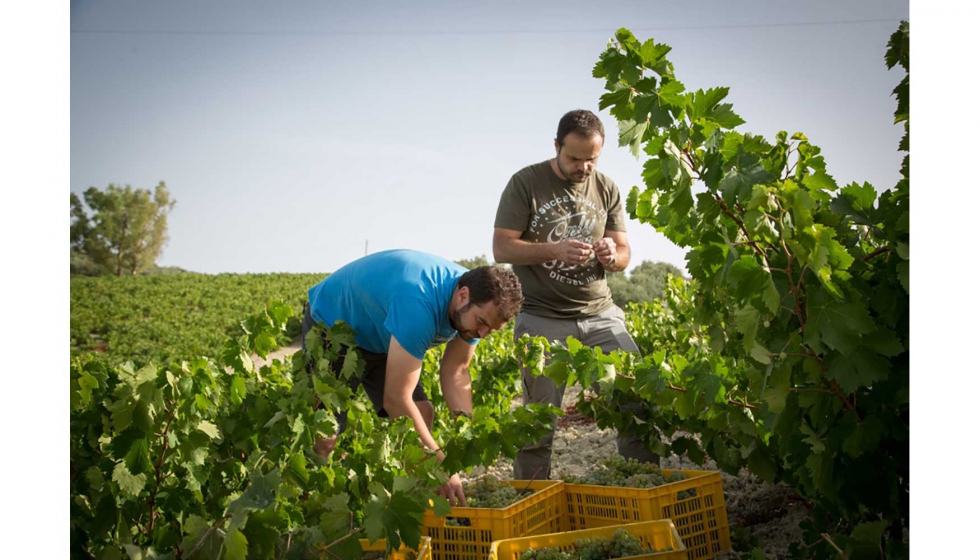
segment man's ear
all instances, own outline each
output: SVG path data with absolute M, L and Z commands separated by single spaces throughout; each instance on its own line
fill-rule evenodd
M 464 286 L 459 288 L 457 292 L 458 304 L 457 308 L 464 307 L 468 303 L 470 298 L 469 289 L 467 286 Z

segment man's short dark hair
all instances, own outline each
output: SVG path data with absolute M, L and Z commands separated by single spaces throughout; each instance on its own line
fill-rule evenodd
M 515 273 L 511 270 L 495 266 L 481 266 L 465 272 L 458 282 L 458 287 L 468 287 L 470 304 L 481 305 L 492 300 L 502 320 L 508 321 L 519 313 L 523 304 L 523 297 L 521 285 Z
M 570 111 L 563 116 L 559 121 L 556 139 L 560 148 L 564 145 L 564 140 L 569 133 L 577 133 L 588 139 L 597 133 L 604 140 L 605 137 L 602 123 L 596 115 L 590 111 L 578 109 Z

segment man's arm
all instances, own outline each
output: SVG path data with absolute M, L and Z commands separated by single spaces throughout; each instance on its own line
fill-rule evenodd
M 412 393 L 419 380 L 421 374 L 422 362 L 403 348 L 393 335 L 389 344 L 383 400 L 383 405 L 390 417 L 407 416 L 411 418 L 423 444 L 436 452 L 438 460 L 442 461 L 445 457 L 432 435 L 412 397 Z M 467 506 L 461 481 L 458 474 L 452 474 L 447 482 L 436 491 L 437 494 L 446 498 L 452 506 Z
M 452 412 L 461 412 L 471 415 L 473 409 L 471 380 L 469 370 L 470 361 L 475 352 L 476 345 L 470 344 L 456 337 L 447 343 L 440 369 L 440 383 L 444 399 Z
M 618 272 L 626 269 L 631 259 L 631 253 L 626 232 L 606 230 L 603 238 L 595 244 L 596 256 L 607 272 Z
M 588 244 L 575 239 L 567 239 L 557 242 L 534 243 L 520 239 L 523 232 L 498 227 L 494 229 L 493 244 L 493 253 L 495 262 L 522 265 L 533 265 L 540 264 L 554 260 L 559 260 L 569 264 L 584 264 L 591 256 L 593 247 Z
M 440 454 L 439 447 L 428 428 L 421 413 L 413 400 L 412 395 L 421 375 L 422 361 L 417 358 L 404 349 L 393 335 L 390 340 L 386 369 L 386 374 L 384 386 L 383 407 L 391 417 L 408 416 L 413 422 L 422 441 L 426 446 Z

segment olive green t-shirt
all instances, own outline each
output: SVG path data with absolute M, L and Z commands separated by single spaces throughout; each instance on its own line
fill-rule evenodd
M 605 231 L 625 231 L 625 222 L 619 189 L 611 179 L 595 170 L 584 183 L 575 183 L 559 178 L 551 168 L 550 160 L 526 167 L 513 175 L 501 196 L 495 220 L 495 227 L 523 232 L 520 239 L 531 242 L 557 242 L 571 237 L 592 245 L 602 238 Z M 557 260 L 535 265 L 514 265 L 513 269 L 521 283 L 525 300 L 523 310 L 535 315 L 558 318 L 572 318 L 595 315 L 609 308 L 613 303 L 601 263 L 594 256 L 583 265 L 571 265 Z

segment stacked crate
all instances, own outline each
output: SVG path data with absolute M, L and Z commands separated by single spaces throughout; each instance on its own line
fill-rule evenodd
M 710 559 L 723 550 L 731 549 L 730 533 L 720 472 L 715 471 L 681 470 L 687 479 L 652 488 L 632 488 L 574 484 L 564 484 L 565 511 L 563 518 L 563 529 L 571 531 L 657 520 L 671 520 L 685 544 L 691 560 Z M 664 468 L 663 473 L 667 479 L 676 471 Z
M 424 534 L 432 539 L 432 549 L 434 560 L 487 560 L 493 541 L 534 535 L 556 533 L 562 530 L 562 515 L 564 504 L 562 491 L 564 483 L 560 481 L 508 481 L 514 488 L 520 490 L 528 489 L 534 491 L 529 496 L 505 508 L 493 509 L 462 507 L 454 507 L 448 517 L 436 517 L 431 510 L 426 511 L 423 521 Z M 464 525 L 452 525 L 453 521 Z

